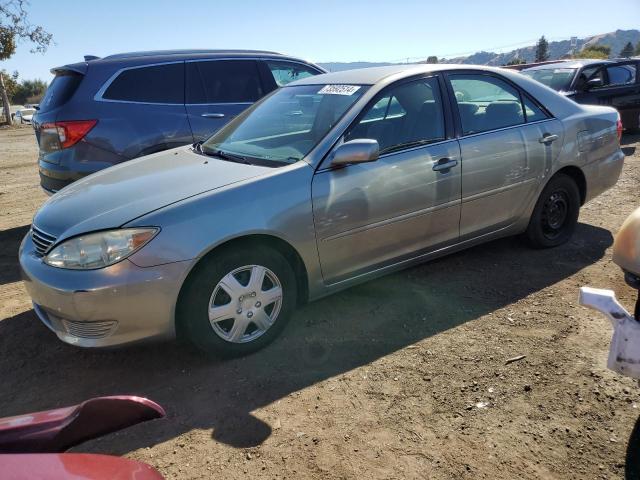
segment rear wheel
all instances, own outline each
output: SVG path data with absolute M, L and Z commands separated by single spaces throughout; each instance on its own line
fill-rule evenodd
M 274 249 L 259 246 L 252 248 L 226 248 L 207 257 L 196 268 L 187 281 L 178 306 L 178 330 L 192 343 L 203 351 L 222 357 L 233 357 L 245 355 L 260 349 L 267 345 L 281 332 L 294 310 L 297 296 L 295 276 L 292 268 L 283 256 Z
M 537 202 L 533 212 L 526 232 L 526 236 L 530 244 L 536 248 L 546 248 L 558 246 L 568 241 L 574 232 L 578 218 L 580 206 L 580 193 L 574 180 L 569 176 L 562 174 L 558 174 L 551 179 L 542 192 Z

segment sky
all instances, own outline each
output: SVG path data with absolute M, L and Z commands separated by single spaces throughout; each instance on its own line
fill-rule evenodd
M 341 61 L 399 62 L 426 58 L 431 55 L 451 57 L 482 50 L 503 51 L 532 44 L 543 34 L 551 41 L 576 36 L 580 37 L 622 29 L 640 28 L 640 0 L 421 0 L 314 0 L 271 0 L 193 1 L 137 0 L 83 1 L 61 0 L 31 0 L 29 17 L 32 24 L 41 25 L 53 35 L 55 44 L 44 54 L 31 53 L 29 43 L 19 44 L 16 54 L 8 61 L 0 62 L 0 69 L 19 72 L 21 79 L 51 79 L 49 68 L 83 60 L 84 55 L 104 56 L 121 52 L 162 49 L 213 48 L 257 49 L 278 51 L 316 62 Z

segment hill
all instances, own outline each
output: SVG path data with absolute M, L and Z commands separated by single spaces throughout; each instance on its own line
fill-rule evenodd
M 529 46 L 502 53 L 480 51 L 468 56 L 458 57 L 450 59 L 441 59 L 441 63 L 475 64 L 497 66 L 504 65 L 516 58 L 524 59 L 527 63 L 535 61 L 535 45 Z M 604 45 L 611 48 L 612 58 L 617 56 L 627 42 L 631 42 L 635 47 L 640 41 L 640 30 L 633 29 L 631 30 L 621 30 L 577 39 L 577 51 L 582 50 L 585 46 Z M 339 71 L 351 69 L 390 65 L 393 63 L 379 62 L 327 62 L 318 64 L 330 71 Z M 569 54 L 571 50 L 571 40 L 549 41 L 549 54 L 551 60 L 559 59 Z

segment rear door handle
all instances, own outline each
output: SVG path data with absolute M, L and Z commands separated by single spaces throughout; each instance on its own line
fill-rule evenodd
M 559 138 L 559 136 L 555 134 L 545 134 L 540 138 L 539 139 L 539 143 L 547 144 L 551 143 Z
M 448 173 L 449 170 L 457 165 L 458 161 L 454 159 L 445 158 L 441 159 L 432 167 L 433 171 L 437 171 L 443 173 Z
M 224 118 L 226 114 L 222 113 L 204 113 L 200 116 L 207 118 Z

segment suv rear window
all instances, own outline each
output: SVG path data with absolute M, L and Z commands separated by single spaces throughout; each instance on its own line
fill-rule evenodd
M 132 102 L 170 104 L 184 104 L 184 63 L 177 63 L 134 68 L 122 71 L 118 76 L 108 87 L 101 97 L 105 99 Z
M 83 75 L 72 72 L 65 71 L 63 72 L 58 72 L 48 87 L 42 100 L 38 107 L 42 113 L 59 107 L 66 103 L 75 92 L 83 77 Z
M 256 62 L 251 60 L 214 60 L 210 61 L 186 62 L 187 88 L 187 104 L 237 103 L 253 103 L 264 95 Z

